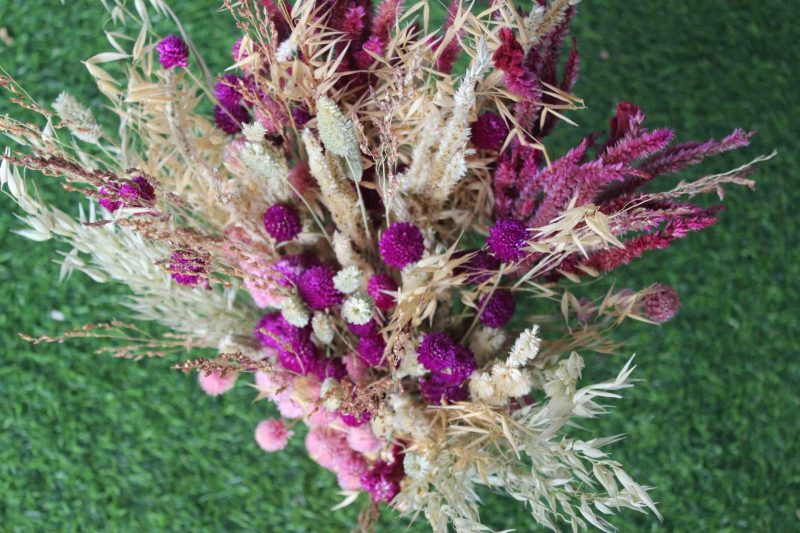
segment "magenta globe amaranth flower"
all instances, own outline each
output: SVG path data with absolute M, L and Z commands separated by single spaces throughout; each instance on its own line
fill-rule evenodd
M 320 310 L 327 309 L 341 303 L 345 296 L 335 288 L 333 279 L 335 274 L 332 270 L 324 266 L 320 265 L 309 268 L 302 273 L 298 281 L 298 291 L 300 296 L 312 310 Z
M 208 281 L 208 257 L 204 254 L 188 249 L 180 249 L 173 252 L 170 257 L 167 267 L 170 272 L 172 278 L 178 283 L 185 286 L 192 287 L 200 285 L 210 289 Z
M 238 88 L 244 82 L 243 78 L 234 74 L 225 74 L 220 81 L 215 84 L 215 96 L 219 104 L 226 109 L 231 109 L 242 104 L 242 96 Z
M 480 322 L 487 326 L 494 328 L 499 328 L 505 325 L 513 317 L 515 310 L 515 302 L 511 291 L 504 289 L 499 289 L 494 291 L 491 295 L 484 295 L 479 304 L 479 310 L 482 309 L 480 317 Z
M 525 256 L 524 248 L 527 243 L 529 235 L 524 222 L 513 218 L 500 219 L 490 228 L 486 243 L 494 255 L 503 262 L 510 262 L 519 260 Z
M 662 284 L 656 284 L 653 291 L 646 295 L 643 301 L 645 314 L 648 319 L 657 323 L 663 323 L 672 319 L 677 313 L 680 307 L 680 300 L 678 294 L 672 287 Z
M 367 292 L 374 300 L 376 307 L 382 311 L 387 311 L 393 308 L 395 304 L 395 297 L 386 293 L 397 291 L 398 286 L 394 279 L 385 274 L 375 274 L 368 281 L 367 288 Z
M 294 207 L 286 204 L 276 204 L 267 209 L 264 215 L 263 222 L 266 232 L 279 243 L 293 240 L 300 234 L 302 227 L 300 218 Z
M 423 237 L 420 231 L 414 224 L 407 222 L 395 222 L 389 226 L 383 234 L 380 240 L 379 247 L 381 256 L 387 265 L 400 269 L 421 259 L 424 252 L 424 242 Z
M 111 180 L 107 182 L 105 186 L 101 187 L 98 192 L 98 201 L 101 206 L 110 212 L 114 212 L 123 207 L 130 208 L 152 207 L 155 205 L 156 197 L 155 189 L 146 177 L 142 176 L 135 176 L 129 180 Z
M 439 372 L 451 367 L 455 364 L 458 353 L 458 346 L 447 334 L 440 332 L 436 332 L 425 335 L 417 350 L 419 363 L 429 370 L 435 372 Z
M 376 461 L 370 470 L 361 475 L 361 488 L 369 493 L 373 501 L 377 503 L 389 503 L 400 491 L 400 484 L 405 475 L 403 467 L 402 455 L 398 454 L 391 463 L 381 460 Z
M 215 123 L 219 129 L 231 135 L 240 132 L 242 128 L 242 124 L 246 123 L 250 121 L 250 114 L 244 106 L 238 105 L 228 108 L 218 105 L 214 109 L 214 117 Z
M 431 376 L 420 378 L 419 383 L 420 392 L 427 402 L 434 405 L 438 405 L 443 402 L 445 403 L 463 401 L 467 399 L 469 395 L 468 389 L 465 384 L 453 385 L 449 379 L 437 374 L 432 374 Z
M 375 335 L 379 329 L 378 323 L 373 319 L 368 322 L 364 324 L 347 323 L 347 327 L 351 332 L 360 337 Z
M 386 343 L 382 336 L 378 334 L 362 336 L 359 340 L 357 348 L 357 352 L 360 358 L 371 366 L 378 366 L 382 363 L 386 347 Z
M 454 269 L 455 275 L 468 274 L 467 282 L 471 284 L 478 284 L 483 282 L 490 278 L 500 265 L 500 261 L 492 255 L 487 250 L 478 250 L 471 252 L 467 251 L 457 252 L 456 257 L 461 257 L 466 254 L 471 253 L 473 254 L 466 262 Z
M 487 112 L 480 115 L 477 120 L 471 127 L 471 140 L 474 147 L 483 150 L 496 150 L 501 147 L 509 131 L 508 127 L 500 116 L 492 112 Z
M 164 69 L 169 69 L 176 67 L 188 67 L 189 50 L 187 44 L 179 37 L 175 35 L 169 35 L 158 43 L 156 48 L 159 54 L 159 61 Z

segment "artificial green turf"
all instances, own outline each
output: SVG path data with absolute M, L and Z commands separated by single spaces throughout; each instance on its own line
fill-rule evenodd
M 576 115 L 580 129 L 563 128 L 553 140 L 556 152 L 588 131 L 604 127 L 617 99 L 633 100 L 648 112 L 650 125 L 677 127 L 679 140 L 720 137 L 736 126 L 759 130 L 751 149 L 719 158 L 703 168 L 717 172 L 776 148 L 780 155 L 762 167 L 756 192 L 730 189 L 720 224 L 617 272 L 612 278 L 620 285 L 641 286 L 661 280 L 680 290 L 684 307 L 676 320 L 660 328 L 637 326 L 626 329 L 638 358 L 640 383 L 609 417 L 592 426 L 599 431 L 629 435 L 612 450 L 638 480 L 653 486 L 665 521 L 627 512 L 614 521 L 624 530 L 717 531 L 787 531 L 800 529 L 800 403 L 799 324 L 800 279 L 798 117 L 800 8 L 775 0 L 696 0 L 692 2 L 586 0 L 573 31 L 583 55 L 583 74 L 576 91 L 590 107 Z M 170 371 L 168 361 L 127 362 L 96 357 L 89 342 L 33 347 L 18 340 L 16 332 L 43 334 L 126 314 L 117 301 L 125 292 L 78 276 L 58 285 L 54 243 L 31 243 L 13 234 L 12 202 L 2 199 L 6 212 L 0 214 L 0 425 L 0 531 L 346 531 L 357 511 L 328 512 L 337 500 L 334 477 L 305 458 L 299 437 L 280 455 L 266 455 L 257 448 L 251 434 L 256 423 L 270 412 L 266 403 L 251 404 L 252 393 L 243 385 L 221 399 L 204 396 L 192 378 Z M 0 25 L 8 28 L 15 41 L 11 47 L 0 44 L 0 63 L 44 103 L 66 88 L 97 109 L 103 103 L 79 61 L 108 48 L 101 34 L 102 10 L 90 2 L 0 1 Z M 215 14 L 216 0 L 175 1 L 174 5 L 216 72 L 225 66 L 235 29 L 225 14 Z M 493 526 L 535 530 L 517 503 L 490 495 L 483 515 Z M 623 362 L 619 358 L 592 359 L 591 377 L 611 375 Z M 46 197 L 74 213 L 77 199 L 44 184 Z M 387 516 L 379 531 L 404 531 Z M 54 320 L 52 310 L 64 313 L 64 321 Z M 0 113 L 12 108 L 0 100 Z

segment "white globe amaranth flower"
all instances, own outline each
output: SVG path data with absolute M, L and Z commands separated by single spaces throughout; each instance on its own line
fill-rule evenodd
M 309 324 L 310 317 L 309 313 L 299 296 L 295 294 L 293 294 L 284 298 L 281 303 L 281 313 L 284 319 L 290 324 L 296 327 L 302 328 Z
M 334 285 L 337 290 L 345 294 L 352 294 L 360 288 L 363 276 L 361 271 L 355 264 L 341 269 L 333 278 Z
M 404 455 L 403 462 L 404 472 L 412 479 L 420 480 L 425 478 L 432 468 L 430 461 L 425 456 L 412 452 L 411 452 Z
M 523 366 L 536 357 L 539 351 L 541 341 L 538 336 L 539 328 L 538 324 L 532 327 L 527 329 L 521 333 L 515 341 L 512 347 L 507 361 L 509 365 L 519 367 Z
M 347 322 L 357 325 L 363 325 L 368 323 L 372 318 L 374 311 L 371 299 L 362 295 L 355 295 L 348 298 L 344 303 L 342 309 L 343 316 Z
M 322 344 L 329 344 L 333 341 L 335 334 L 335 329 L 332 317 L 322 312 L 318 312 L 313 315 L 311 322 L 313 333 Z
M 322 404 L 326 411 L 333 412 L 337 410 L 340 407 L 342 399 L 342 391 L 340 383 L 333 378 L 329 377 L 322 382 L 320 389 L 320 397 L 323 399 Z

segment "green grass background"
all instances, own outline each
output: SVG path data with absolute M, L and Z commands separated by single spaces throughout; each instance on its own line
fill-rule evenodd
M 730 189 L 720 224 L 616 272 L 614 282 L 637 287 L 659 281 L 678 287 L 684 306 L 678 318 L 662 328 L 632 327 L 625 330 L 638 354 L 640 384 L 621 401 L 612 415 L 592 426 L 597 432 L 629 434 L 612 451 L 638 480 L 653 486 L 664 520 L 627 512 L 614 521 L 624 531 L 788 531 L 800 529 L 800 366 L 798 362 L 800 279 L 798 156 L 800 8 L 784 1 L 706 0 L 667 2 L 659 0 L 585 0 L 574 28 L 583 56 L 583 75 L 576 90 L 589 107 L 576 115 L 580 129 L 564 128 L 554 141 L 558 150 L 587 132 L 605 126 L 617 100 L 632 100 L 648 111 L 650 125 L 677 127 L 679 140 L 721 137 L 737 126 L 760 131 L 750 149 L 715 160 L 704 168 L 716 172 L 777 148 L 779 156 L 761 167 L 757 191 Z M 126 317 L 117 287 L 96 284 L 79 275 L 57 284 L 56 243 L 32 243 L 16 235 L 12 201 L 3 198 L 0 223 L 0 531 L 345 531 L 354 524 L 357 508 L 331 514 L 328 509 L 338 501 L 334 477 L 305 458 L 300 437 L 282 455 L 260 452 L 251 436 L 255 423 L 272 412 L 265 403 L 251 404 L 252 392 L 242 385 L 221 399 L 204 396 L 192 378 L 169 370 L 170 361 L 131 362 L 97 357 L 89 342 L 33 347 L 19 340 L 15 333 L 52 334 L 87 322 Z M 79 61 L 108 48 L 100 31 L 106 17 L 97 2 L 44 0 L 0 2 L 0 26 L 7 27 L 15 43 L 0 46 L 0 63 L 42 102 L 51 102 L 65 87 L 100 112 L 103 101 Z M 173 2 L 215 72 L 226 66 L 235 28 L 226 14 L 215 13 L 218 0 Z M 535 530 L 525 511 L 510 500 L 488 495 L 483 517 L 493 526 Z M 41 184 L 47 198 L 75 214 L 77 201 L 49 183 Z M 612 375 L 623 359 L 591 360 L 591 377 Z M 387 513 L 378 531 L 404 531 L 404 525 Z M 0 101 L 0 113 L 12 111 L 7 101 Z M 53 310 L 64 314 L 63 322 L 53 319 Z M 424 524 L 415 524 L 410 531 L 426 531 Z

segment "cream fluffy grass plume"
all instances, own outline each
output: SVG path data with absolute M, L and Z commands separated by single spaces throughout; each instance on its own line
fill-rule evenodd
M 583 383 L 581 370 L 599 354 L 619 353 L 612 331 L 627 320 L 666 323 L 679 309 L 678 293 L 660 282 L 641 289 L 613 289 L 599 296 L 589 283 L 618 267 L 715 223 L 720 209 L 690 202 L 697 194 L 722 193 L 725 185 L 754 185 L 748 177 L 757 161 L 726 173 L 685 180 L 663 192 L 644 186 L 661 176 L 679 173 L 713 155 L 746 146 L 751 134 L 738 129 L 718 140 L 673 142 L 673 130 L 647 126 L 644 112 L 632 103 L 620 102 L 607 131 L 589 135 L 564 154 L 549 153 L 544 140 L 560 122 L 572 123 L 584 103 L 572 94 L 581 63 L 576 44 L 566 39 L 577 1 L 539 0 L 523 9 L 503 0 L 479 6 L 452 1 L 443 28 L 428 27 L 429 4 L 357 0 L 224 2 L 242 34 L 232 48 L 231 67 L 214 79 L 178 20 L 174 36 L 155 35 L 146 9 L 173 17 L 163 0 L 148 5 L 110 2 L 113 48 L 85 61 L 120 124 L 114 132 L 103 130 L 91 110 L 65 92 L 50 106 L 40 105 L 4 72 L 0 80 L 8 97 L 39 117 L 30 122 L 0 117 L 7 140 L 0 181 L 27 226 L 18 233 L 35 240 L 59 239 L 72 247 L 61 259 L 61 277 L 78 270 L 100 283 L 124 283 L 130 290 L 131 321 L 90 325 L 33 343 L 94 336 L 115 357 L 170 357 L 178 369 L 197 372 L 202 389 L 213 396 L 251 382 L 259 400 L 274 401 L 282 418 L 263 420 L 254 431 L 258 446 L 271 453 L 304 436 L 310 458 L 335 474 L 346 504 L 363 502 L 362 529 L 369 529 L 384 505 L 407 517 L 425 516 L 434 531 L 486 531 L 479 514 L 481 488 L 507 493 L 530 510 L 532 520 L 549 528 L 614 528 L 604 517 L 625 508 L 659 515 L 648 488 L 635 482 L 606 450 L 618 437 L 575 438 L 570 430 L 578 421 L 606 413 L 605 404 L 631 385 L 632 362 L 620 360 L 620 372 L 601 383 Z M 86 197 L 76 218 L 41 202 L 32 184 L 40 174 L 60 179 L 65 189 Z M 164 325 L 167 334 L 154 338 L 137 325 L 144 320 Z

